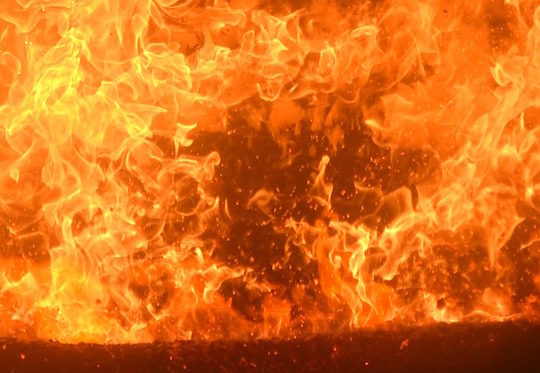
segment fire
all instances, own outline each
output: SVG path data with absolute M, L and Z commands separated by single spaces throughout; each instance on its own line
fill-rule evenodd
M 523 318 L 537 321 L 540 313 L 540 5 L 533 0 L 473 1 L 406 0 L 351 2 L 340 1 L 188 0 L 4 0 L 0 6 L 0 317 L 3 336 L 72 342 L 127 343 L 184 339 L 292 338 L 353 328 Z

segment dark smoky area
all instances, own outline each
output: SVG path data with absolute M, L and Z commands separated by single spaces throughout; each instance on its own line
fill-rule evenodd
M 229 126 L 225 132 L 199 132 L 186 150 L 189 155 L 200 157 L 216 151 L 220 158 L 208 190 L 220 200 L 220 213 L 200 236 L 212 242 L 212 258 L 231 267 L 241 267 L 250 271 L 257 283 L 271 285 L 272 291 L 249 285 L 243 278 L 228 279 L 221 285 L 220 292 L 243 317 L 254 322 L 263 322 L 265 295 L 270 294 L 292 303 L 291 317 L 309 330 L 306 313 L 316 310 L 346 320 L 350 318 L 347 310 L 343 316 L 331 309 L 321 288 L 318 260 L 311 255 L 313 242 L 299 244 L 295 232 L 288 223 L 292 221 L 306 223 L 312 227 L 323 225 L 331 233 L 330 220 L 364 226 L 381 234 L 404 211 L 402 198 L 414 209 L 419 201 L 417 186 L 437 180 L 441 166 L 440 158 L 432 148 L 391 148 L 375 141 L 373 131 L 363 123 L 363 115 L 358 104 L 340 106 L 341 111 L 331 126 L 314 130 L 309 111 L 294 124 L 274 130 L 271 125 L 272 104 L 259 102 L 255 105 L 267 105 L 266 115 L 256 127 L 246 119 L 246 111 L 240 106 L 229 111 Z M 529 208 L 523 222 L 517 226 L 510 239 L 502 248 L 496 264 L 492 267 L 481 227 L 469 232 L 442 233 L 426 253 L 412 247 L 406 258 L 400 262 L 393 278 L 384 280 L 376 275 L 378 269 L 393 259 L 377 246 L 367 249 L 364 270 L 377 282 L 384 283 L 395 291 L 402 307 L 413 307 L 426 291 L 437 297 L 436 307 L 441 310 L 447 307 L 474 316 L 474 310 L 488 290 L 502 291 L 511 299 L 515 312 L 532 312 L 538 305 L 538 286 L 536 276 L 540 268 L 538 250 L 534 235 L 538 228 L 538 213 Z M 316 185 L 323 156 L 330 157 L 321 181 L 332 188 L 328 204 L 319 197 L 321 185 Z M 419 311 L 412 314 L 415 322 L 427 321 L 431 316 L 419 307 Z M 298 288 L 303 288 L 306 303 L 299 304 L 295 295 Z M 328 116 L 333 105 L 329 104 L 325 112 Z
M 276 133 L 264 118 L 260 126 L 254 127 L 245 119 L 245 111 L 240 107 L 230 111 L 229 126 L 226 132 L 199 132 L 193 139 L 193 143 L 187 150 L 192 156 L 203 156 L 215 151 L 221 157 L 209 189 L 220 199 L 222 213 L 215 223 L 208 226 L 202 236 L 215 242 L 212 257 L 228 266 L 246 268 L 255 273 L 256 282 L 272 284 L 272 295 L 291 301 L 293 318 L 303 318 L 310 308 L 295 303 L 294 290 L 301 286 L 319 312 L 328 307 L 320 288 L 318 262 L 307 254 L 313 248 L 300 246 L 295 239 L 295 231 L 288 226 L 289 221 L 303 222 L 313 226 L 319 224 L 328 225 L 331 220 L 363 225 L 381 233 L 401 212 L 401 198 L 406 195 L 413 208 L 419 198 L 415 186 L 438 172 L 439 162 L 435 153 L 429 149 L 395 149 L 375 143 L 372 132 L 363 122 L 359 105 L 351 105 L 340 113 L 331 128 L 314 130 L 308 113 L 294 125 L 282 128 Z M 225 298 L 232 300 L 232 307 L 248 319 L 258 322 L 263 320 L 264 291 L 251 287 L 239 278 L 224 281 L 220 291 Z M 322 179 L 324 185 L 332 185 L 329 206 L 317 196 L 322 186 L 316 185 L 323 156 L 330 157 Z M 372 272 L 384 263 L 384 255 L 379 248 L 369 249 L 367 264 Z M 407 277 L 408 284 L 399 284 L 399 280 L 394 281 L 396 286 L 416 286 L 414 277 Z M 404 303 L 411 294 L 403 290 Z M 329 104 L 326 114 L 333 108 Z M 396 191 L 407 190 L 405 194 Z

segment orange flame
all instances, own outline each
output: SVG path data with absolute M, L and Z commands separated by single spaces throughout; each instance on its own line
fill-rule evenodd
M 147 0 L 4 0 L 0 6 L 0 258 L 0 319 L 2 335 L 74 342 L 87 341 L 107 343 L 186 339 L 294 337 L 352 328 L 408 324 L 518 318 L 538 320 L 540 311 L 540 6 L 534 0 L 460 1 L 449 3 L 437 0 L 279 2 L 240 0 Z

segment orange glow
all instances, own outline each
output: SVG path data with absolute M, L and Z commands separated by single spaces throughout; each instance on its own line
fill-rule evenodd
M 187 339 L 291 338 L 358 328 L 470 321 L 540 318 L 540 6 L 536 0 L 453 1 L 429 0 L 356 1 L 176 0 L 3 0 L 0 5 L 0 318 L 2 336 L 75 342 L 126 343 Z

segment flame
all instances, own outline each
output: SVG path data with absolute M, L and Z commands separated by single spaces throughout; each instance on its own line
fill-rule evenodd
M 458 1 L 450 3 L 434 0 L 280 2 L 241 0 L 79 0 L 4 0 L 0 6 L 0 320 L 3 336 L 71 342 L 127 343 L 185 339 L 294 338 L 350 328 L 523 318 L 538 321 L 540 304 L 540 6 L 534 0 Z

